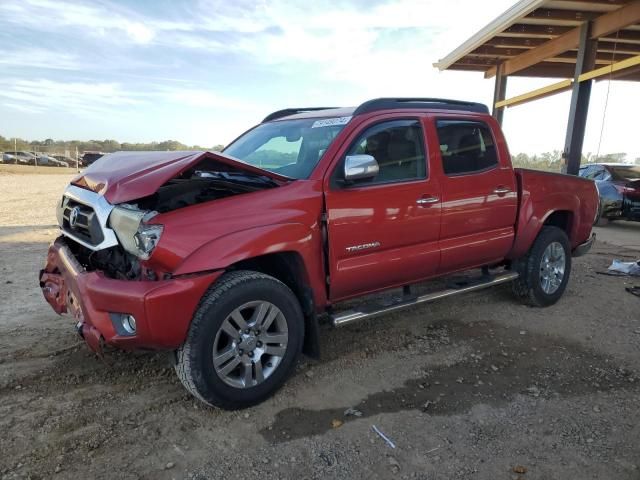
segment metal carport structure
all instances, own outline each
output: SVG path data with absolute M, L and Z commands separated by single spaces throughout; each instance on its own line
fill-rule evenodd
M 572 93 L 564 150 L 564 171 L 577 175 L 581 159 L 592 81 L 602 79 L 620 79 L 640 82 L 640 0 L 521 0 L 446 56 L 433 65 L 440 70 L 459 70 L 484 72 L 485 78 L 495 78 L 493 114 L 501 124 L 504 109 L 571 89 Z M 563 79 L 514 98 L 505 98 L 508 76 L 545 77 Z

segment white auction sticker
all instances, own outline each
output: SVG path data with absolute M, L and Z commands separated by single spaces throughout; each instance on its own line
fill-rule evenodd
M 344 117 L 340 117 L 318 120 L 313 123 L 311 128 L 316 128 L 332 126 L 340 125 L 344 125 L 348 123 L 352 117 L 350 116 L 346 116 Z

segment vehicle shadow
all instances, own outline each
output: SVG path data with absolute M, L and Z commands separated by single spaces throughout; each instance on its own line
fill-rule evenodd
M 467 323 L 452 320 L 432 324 L 427 329 L 445 331 L 453 344 L 465 343 L 473 353 L 453 365 L 424 366 L 425 375 L 421 378 L 407 380 L 402 387 L 377 392 L 364 398 L 360 404 L 320 410 L 289 408 L 278 412 L 273 423 L 259 432 L 269 443 L 279 443 L 293 439 L 321 434 L 332 428 L 332 418 L 347 422 L 380 414 L 419 409 L 430 415 L 451 415 L 465 412 L 476 404 L 503 405 L 513 400 L 516 395 L 549 398 L 572 396 L 615 390 L 638 390 L 639 383 L 634 372 L 621 368 L 609 357 L 564 339 L 531 333 L 522 336 L 519 330 L 483 321 Z M 360 416 L 345 416 L 344 411 L 354 406 Z

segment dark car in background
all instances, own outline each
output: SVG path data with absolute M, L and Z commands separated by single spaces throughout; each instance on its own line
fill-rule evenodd
M 102 152 L 90 151 L 85 151 L 82 157 L 82 162 L 86 165 L 90 165 L 94 162 L 106 154 Z
M 620 219 L 640 221 L 640 165 L 604 163 L 599 163 L 582 166 L 578 175 L 595 181 L 600 197 L 600 204 L 598 216 L 598 224 L 606 224 L 609 220 Z

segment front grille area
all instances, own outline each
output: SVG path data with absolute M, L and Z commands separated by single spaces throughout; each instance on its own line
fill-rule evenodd
M 93 208 L 84 204 L 75 201 L 65 196 L 62 203 L 62 229 L 69 234 L 83 241 L 92 245 L 99 245 L 104 239 L 104 235 L 96 213 Z
M 79 243 L 75 240 L 71 238 L 65 238 L 65 242 L 79 264 L 87 271 L 100 271 L 110 278 L 116 279 L 133 280 L 141 278 L 141 267 L 138 259 L 127 252 L 119 245 L 95 251 Z

